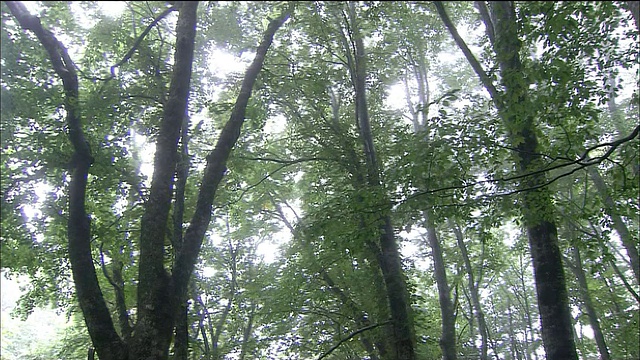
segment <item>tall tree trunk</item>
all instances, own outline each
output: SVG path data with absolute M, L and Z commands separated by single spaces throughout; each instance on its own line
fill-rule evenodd
M 511 303 L 510 298 L 511 297 L 507 296 L 508 320 L 508 329 L 510 341 L 510 350 L 512 359 L 523 360 L 519 347 L 516 334 L 515 335 L 515 330 L 513 322 L 513 317 Z
M 446 269 L 440 244 L 431 215 L 426 212 L 422 212 L 425 218 L 427 231 L 427 239 L 432 251 L 432 256 L 434 263 L 434 270 L 438 291 L 442 322 L 442 333 L 440 341 L 440 346 L 442 350 L 444 360 L 457 360 L 455 329 L 455 317 L 450 296 L 450 289 L 447 280 Z
M 522 301 L 524 313 L 524 317 L 526 321 L 525 334 L 524 345 L 525 343 L 525 355 L 527 360 L 532 358 L 531 354 L 533 353 L 534 360 L 538 360 L 537 346 L 535 346 L 535 337 L 534 335 L 533 318 L 531 314 L 531 306 L 529 301 L 529 297 L 526 290 L 528 286 L 525 284 L 524 271 L 525 269 L 523 256 L 520 253 L 518 257 L 519 260 L 520 268 L 522 271 L 519 278 L 522 291 Z M 534 346 L 533 352 L 530 349 L 530 344 Z
M 229 220 L 227 217 L 226 222 L 228 242 L 228 248 L 231 258 L 228 260 L 231 267 L 231 274 L 229 294 L 227 298 L 227 303 L 223 309 L 221 315 L 211 336 L 211 346 L 212 360 L 219 360 L 223 358 L 219 352 L 219 339 L 225 328 L 227 318 L 231 310 L 236 294 L 237 272 L 237 258 L 238 248 L 233 246 L 231 239 L 231 233 L 229 224 Z
M 241 346 L 241 351 L 239 356 L 239 360 L 244 360 L 247 353 L 247 351 L 252 334 L 253 330 L 253 323 L 255 316 L 255 310 L 256 306 L 255 303 L 252 303 L 249 315 L 245 326 L 243 332 L 243 336 Z
M 181 144 L 180 148 L 179 159 L 176 165 L 176 176 L 175 197 L 173 209 L 173 234 L 171 238 L 174 254 L 174 261 L 181 251 L 183 244 L 183 231 L 185 200 L 186 185 L 190 166 L 190 157 L 188 147 L 190 139 L 188 132 L 189 124 L 189 115 L 185 112 L 181 128 Z M 179 310 L 176 322 L 174 344 L 174 360 L 187 360 L 189 355 L 188 312 L 188 299 L 179 299 Z
M 325 268 L 320 266 L 319 271 L 321 277 L 328 286 L 330 290 L 336 297 L 347 311 L 354 319 L 355 325 L 359 328 L 364 328 L 371 325 L 368 314 L 360 309 L 356 302 L 344 291 L 337 285 Z M 302 244 L 308 251 L 313 252 L 311 244 L 303 239 L 301 235 L 286 217 L 280 205 L 271 197 L 271 201 L 278 215 L 289 231 L 294 238 L 299 238 Z M 373 341 L 369 338 L 368 332 L 362 332 L 359 336 L 361 342 L 365 350 L 368 354 L 371 360 L 380 360 L 375 350 Z M 379 341 L 374 343 L 380 352 L 384 352 L 385 346 Z
M 165 240 L 172 238 L 166 231 L 169 218 L 173 189 L 173 181 L 177 163 L 178 144 L 187 108 L 194 53 L 198 3 L 183 3 L 180 8 L 176 31 L 176 42 L 175 63 L 169 89 L 169 95 L 163 110 L 163 116 L 158 135 L 154 160 L 154 170 L 149 195 L 141 222 L 137 312 L 137 321 L 134 331 L 135 335 L 130 346 L 130 357 L 143 359 L 166 359 L 171 342 L 174 325 L 182 297 L 176 297 L 174 287 L 164 266 L 165 256 Z
M 528 236 L 534 271 L 535 280 L 542 326 L 542 337 L 548 360 L 577 360 L 577 353 L 572 330 L 571 316 L 562 258 L 558 244 L 557 229 L 554 219 L 554 208 L 549 190 L 543 187 L 546 182 L 546 174 L 541 172 L 532 174 L 524 178 L 519 185 L 519 189 L 523 192 L 521 212 Z M 542 164 L 538 149 L 538 143 L 534 121 L 528 110 L 528 91 L 519 54 L 521 45 L 518 38 L 514 4 L 510 2 L 491 2 L 489 8 L 492 15 L 484 18 L 485 26 L 492 29 L 495 36 L 494 49 L 499 66 L 504 93 L 498 91 L 459 35 L 440 2 L 434 2 L 442 19 L 490 94 L 508 131 L 512 145 L 515 149 L 514 155 L 519 174 L 529 174 L 539 169 Z
M 359 189 L 368 186 L 354 144 L 345 135 L 339 120 L 341 103 L 331 87 L 328 88 L 329 92 L 332 115 L 331 127 L 341 140 L 341 144 L 346 156 L 347 169 L 351 174 L 353 189 Z M 380 268 L 380 250 L 377 239 L 366 238 L 365 240 L 366 244 L 365 257 L 370 261 L 372 273 L 375 279 L 373 284 L 374 290 L 377 294 L 384 294 L 386 291 L 383 277 Z M 389 353 L 388 354 L 389 343 L 391 336 L 388 327 L 384 327 L 379 330 L 373 330 L 374 345 L 378 353 L 382 359 L 388 359 Z M 379 318 L 384 319 L 388 318 L 389 312 L 387 299 L 383 297 L 377 297 L 376 304 Z M 368 227 L 364 214 L 358 214 L 359 226 L 360 230 L 364 233 L 368 233 L 367 227 Z M 364 204 L 364 197 L 357 194 L 356 198 L 359 203 Z M 347 43 L 346 36 L 342 35 L 341 38 L 346 45 Z M 357 324 L 362 327 L 368 326 L 368 323 Z M 353 58 L 348 54 L 349 59 Z
M 616 205 L 610 194 L 609 189 L 596 166 L 588 166 L 587 170 L 604 204 L 605 213 L 611 218 L 614 230 L 617 232 L 626 251 L 634 274 L 636 279 L 636 283 L 640 286 L 640 264 L 638 246 L 631 235 L 626 224 L 616 209 Z M 610 72 L 610 84 L 609 97 L 607 103 L 609 114 L 621 136 L 624 136 L 625 132 L 624 127 L 618 119 L 622 117 L 616 103 L 615 89 L 616 76 Z M 633 168 L 637 172 L 638 166 Z M 590 160 L 587 156 L 586 161 Z
M 427 240 L 429 245 L 432 250 L 432 256 L 434 263 L 434 270 L 439 296 L 439 303 L 441 311 L 442 325 L 442 331 L 439 343 L 443 354 L 443 359 L 450 360 L 457 360 L 455 324 L 455 317 L 451 300 L 450 289 L 448 284 L 445 265 L 439 240 L 433 219 L 432 208 L 426 203 L 426 210 L 423 211 L 424 222 L 424 226 L 427 231 Z M 407 79 L 405 79 L 406 98 L 408 103 L 409 110 L 412 115 L 413 128 L 415 133 L 423 133 L 426 128 L 426 120 L 428 112 L 430 92 L 428 82 L 427 65 L 423 53 L 418 53 L 416 62 L 409 51 L 409 56 L 413 63 L 413 72 L 418 85 L 418 92 L 419 104 L 415 107 L 410 98 Z
M 393 350 L 396 360 L 416 360 L 415 350 L 416 340 L 409 294 L 402 266 L 401 259 L 390 217 L 391 205 L 388 201 L 380 216 L 380 257 L 379 261 L 386 287 L 387 297 L 389 301 L 393 332 Z M 356 108 L 356 117 L 364 150 L 367 172 L 367 183 L 375 193 L 380 193 L 384 191 L 380 178 L 380 174 L 369 119 L 366 97 L 366 57 L 363 40 L 357 19 L 354 2 L 348 2 L 348 8 L 349 18 L 355 46 L 354 66 L 350 68 L 351 76 L 354 81 Z M 352 51 L 347 47 L 344 51 Z
M 450 220 L 450 225 L 453 230 L 457 240 L 458 248 L 460 249 L 468 279 L 468 285 L 470 294 L 472 301 L 474 314 L 478 323 L 478 329 L 481 336 L 482 345 L 480 356 L 480 360 L 488 360 L 488 332 L 483 310 L 480 303 L 478 291 L 474 278 L 473 269 L 468 255 L 466 246 L 462 232 L 459 226 Z
M 637 246 L 634 242 L 633 238 L 622 218 L 617 212 L 615 203 L 609 194 L 609 190 L 604 180 L 598 171 L 598 169 L 593 166 L 587 167 L 587 171 L 593 182 L 599 195 L 603 200 L 605 212 L 611 217 L 614 229 L 618 234 L 623 245 L 627 253 L 637 284 L 640 284 L 640 263 L 638 250 Z
M 44 29 L 39 19 L 28 12 L 23 4 L 16 2 L 5 2 L 22 28 L 33 31 L 49 55 L 54 70 L 63 82 L 66 116 L 69 138 L 74 150 L 71 163 L 72 171 L 69 187 L 69 208 L 68 233 L 69 255 L 76 293 L 93 344 L 101 360 L 167 360 L 175 320 L 181 299 L 186 297 L 188 283 L 196 263 L 203 238 L 210 221 L 212 205 L 217 188 L 226 170 L 226 161 L 239 136 L 251 92 L 275 33 L 288 18 L 290 9 L 270 22 L 258 47 L 255 58 L 246 73 L 230 119 L 223 130 L 214 150 L 209 154 L 195 212 L 185 235 L 183 247 L 176 259 L 171 277 L 164 268 L 164 250 L 168 218 L 171 201 L 178 139 L 189 92 L 194 49 L 198 2 L 179 2 L 179 13 L 176 30 L 176 47 L 174 67 L 169 92 L 157 140 L 152 183 L 141 226 L 138 288 L 137 321 L 130 341 L 124 342 L 116 331 L 98 281 L 92 257 L 90 220 L 85 210 L 85 200 L 88 172 L 93 160 L 82 127 L 78 80 L 75 66 L 66 49 L 50 31 Z M 161 16 L 165 16 L 176 8 L 165 10 Z

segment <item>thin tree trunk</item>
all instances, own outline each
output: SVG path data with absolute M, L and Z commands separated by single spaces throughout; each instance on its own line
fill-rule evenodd
M 328 272 L 324 268 L 320 267 L 319 271 L 322 279 L 328 285 L 330 290 L 353 317 L 355 323 L 358 328 L 363 328 L 371 325 L 368 314 L 360 309 L 354 300 L 338 286 Z M 271 201 L 275 208 L 278 215 L 281 219 L 294 238 L 301 238 L 300 234 L 289 221 L 284 214 L 280 205 L 271 197 Z M 379 360 L 378 356 L 375 351 L 374 344 L 367 333 L 363 332 L 359 337 L 364 349 L 368 353 L 371 360 Z M 303 239 L 300 239 L 303 245 L 312 252 L 311 245 Z M 384 352 L 385 347 L 381 342 L 377 342 L 376 347 Z
M 551 195 L 543 186 L 546 182 L 546 173 L 537 173 L 524 178 L 519 187 L 523 194 L 521 212 L 528 236 L 534 271 L 535 280 L 542 326 L 542 337 L 548 360 L 577 360 L 575 341 L 572 332 L 571 315 L 563 265 L 557 237 L 557 228 L 553 218 L 554 210 Z M 500 68 L 502 83 L 505 89 L 503 95 L 498 91 L 459 35 L 440 2 L 434 2 L 439 14 L 491 96 L 508 131 L 513 146 L 516 150 L 514 155 L 519 174 L 526 174 L 539 169 L 542 163 L 539 155 L 535 124 L 527 108 L 528 96 L 519 54 L 521 46 L 517 33 L 514 4 L 510 2 L 492 2 L 490 7 L 491 17 L 484 17 L 485 27 L 494 29 L 495 39 L 494 49 Z
M 174 253 L 174 260 L 178 256 L 181 251 L 183 244 L 183 231 L 185 200 L 186 184 L 189 173 L 190 164 L 190 160 L 188 147 L 190 139 L 188 134 L 189 120 L 189 115 L 185 112 L 181 128 L 181 143 L 179 156 L 179 160 L 176 165 L 176 178 L 175 197 L 173 209 L 173 234 L 171 239 Z M 188 299 L 180 299 L 179 312 L 176 320 L 176 324 L 174 344 L 174 360 L 187 360 L 189 352 L 188 315 Z
M 522 355 L 518 345 L 517 337 L 515 333 L 515 330 L 513 322 L 513 317 L 511 304 L 510 297 L 507 296 L 508 320 L 508 324 L 510 343 L 510 350 L 512 358 L 522 360 Z
M 455 329 L 455 317 L 450 296 L 450 289 L 447 280 L 446 273 L 446 269 L 439 240 L 431 216 L 426 212 L 422 212 L 425 219 L 427 231 L 427 239 L 432 251 L 432 256 L 434 263 L 434 270 L 438 291 L 442 322 L 442 333 L 440 341 L 440 346 L 442 350 L 444 360 L 457 360 Z
M 231 257 L 229 261 L 231 268 L 231 274 L 229 294 L 227 298 L 227 303 L 223 309 L 214 331 L 211 335 L 211 351 L 213 360 L 218 360 L 222 359 L 221 355 L 219 352 L 219 339 L 225 328 L 227 318 L 231 310 L 236 294 L 237 272 L 237 257 L 238 249 L 233 247 L 231 239 L 231 235 L 228 218 L 227 217 L 226 222 L 228 242 L 228 249 Z
M 432 256 L 434 263 L 434 270 L 439 296 L 439 303 L 441 311 L 442 325 L 442 331 L 439 343 L 443 354 L 443 359 L 450 360 L 455 360 L 457 357 L 456 346 L 455 317 L 450 296 L 450 290 L 447 279 L 446 272 L 446 268 L 442 254 L 440 244 L 432 217 L 432 210 L 427 203 L 426 210 L 422 212 L 425 219 L 424 224 L 427 231 L 427 241 L 432 250 Z M 413 124 L 414 132 L 419 133 L 425 131 L 430 96 L 427 75 L 427 65 L 425 60 L 423 54 L 418 54 L 418 61 L 415 61 L 409 52 L 409 56 L 413 63 L 413 72 L 418 85 L 418 92 L 419 104 L 416 106 L 412 103 L 408 89 L 407 78 L 405 81 L 406 97 Z
M 595 340 L 599 351 L 601 360 L 609 360 L 611 359 L 607 345 L 601 328 L 599 319 L 590 295 L 587 281 L 582 264 L 581 256 L 579 250 L 576 246 L 572 246 L 572 251 L 574 263 L 567 261 L 568 266 L 573 272 L 577 279 L 580 296 L 582 299 L 589 321 L 589 323 L 594 333 Z
M 473 271 L 462 232 L 458 225 L 453 223 L 450 219 L 450 225 L 452 228 L 456 237 L 459 249 L 460 249 L 468 279 L 468 285 L 472 302 L 473 308 L 478 325 L 478 329 L 481 335 L 482 347 L 480 356 L 481 360 L 488 360 L 488 332 L 486 323 L 479 298 L 478 289 L 475 284 Z
M 627 253 L 636 281 L 640 286 L 640 262 L 639 258 L 638 245 L 631 235 L 625 222 L 617 211 L 615 202 L 611 196 L 608 187 L 596 166 L 588 166 L 587 171 L 593 182 L 599 195 L 603 199 L 605 213 L 610 217 L 613 223 L 613 227 L 618 234 L 623 245 Z M 619 112 L 615 97 L 615 78 L 614 74 L 609 74 L 611 80 L 608 103 L 607 101 L 609 115 L 613 120 L 619 133 L 623 135 L 624 131 L 619 121 L 616 121 Z M 590 160 L 587 156 L 586 161 Z M 633 170 L 637 170 L 636 166 Z
M 518 254 L 519 267 L 518 270 L 519 271 L 518 276 L 519 281 L 518 288 L 516 285 L 512 285 L 514 294 L 522 310 L 522 320 L 525 324 L 524 331 L 524 339 L 523 343 L 525 354 L 525 359 L 530 360 L 532 357 L 532 352 L 535 359 L 537 360 L 538 358 L 536 347 L 532 351 L 530 348 L 531 344 L 535 346 L 535 332 L 533 326 L 533 319 L 531 313 L 531 307 L 527 290 L 528 286 L 525 282 L 525 273 L 528 267 L 524 264 L 524 258 L 522 254 Z
M 243 336 L 241 346 L 241 351 L 239 356 L 239 360 L 244 360 L 246 355 L 249 344 L 248 344 L 251 338 L 253 330 L 253 323 L 255 315 L 255 311 L 256 305 L 252 302 L 250 312 L 248 317 L 247 322 L 243 332 Z

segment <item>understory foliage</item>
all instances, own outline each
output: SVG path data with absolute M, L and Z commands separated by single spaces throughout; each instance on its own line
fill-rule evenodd
M 539 360 L 558 347 L 543 335 L 546 316 L 542 288 L 531 231 L 539 224 L 553 224 L 553 246 L 557 246 L 577 356 L 581 359 L 640 359 L 640 281 L 638 265 L 640 211 L 638 14 L 633 2 L 414 2 L 252 1 L 200 2 L 194 11 L 196 23 L 187 96 L 180 97 L 185 111 L 172 117 L 184 44 L 187 10 L 181 2 L 83 2 L 29 2 L 27 10 L 58 41 L 57 55 L 77 76 L 77 97 L 71 97 L 68 86 L 34 26 L 26 28 L 12 2 L 2 2 L 1 63 L 1 266 L 6 277 L 30 279 L 11 314 L 25 318 L 39 307 L 53 307 L 69 316 L 69 325 L 56 341 L 25 352 L 30 330 L 2 328 L 2 359 L 66 358 L 83 359 L 96 348 L 101 359 L 127 359 L 138 353 L 108 358 L 109 346 L 96 344 L 96 330 L 77 279 L 92 264 L 115 338 L 133 349 L 148 345 L 142 333 L 167 327 L 167 340 L 157 340 L 155 359 L 498 359 Z M 91 230 L 86 240 L 88 261 L 80 269 L 73 252 L 74 183 L 80 161 L 70 118 L 76 110 L 90 160 L 83 202 Z M 152 227 L 159 168 L 166 172 L 166 218 Z M 167 122 L 176 120 L 175 149 L 165 147 Z M 509 43 L 517 48 L 517 63 L 500 52 Z M 392 294 L 395 285 L 406 289 L 407 306 L 397 306 L 405 294 Z M 233 124 L 240 130 L 236 140 L 225 142 Z M 161 237 L 148 240 L 151 228 L 162 228 Z M 220 171 L 214 186 L 208 176 L 214 166 Z M 198 240 L 197 223 L 208 216 Z M 501 6 L 514 12 L 499 19 Z M 399 272 L 387 267 L 397 259 Z M 167 158 L 153 156 L 162 147 Z M 169 323 L 159 324 L 165 309 Z

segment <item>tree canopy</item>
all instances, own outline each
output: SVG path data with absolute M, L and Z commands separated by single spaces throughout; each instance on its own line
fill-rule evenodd
M 640 358 L 639 177 L 639 27 L 636 1 L 594 2 L 340 2 L 236 1 L 214 2 L 29 2 L 3 1 L 1 41 L 1 267 L 6 277 L 29 279 L 12 315 L 26 317 L 39 307 L 51 306 L 69 317 L 69 324 L 56 342 L 27 346 L 32 329 L 2 327 L 2 359 L 345 359 L 396 360 L 437 359 L 523 360 L 632 359 Z

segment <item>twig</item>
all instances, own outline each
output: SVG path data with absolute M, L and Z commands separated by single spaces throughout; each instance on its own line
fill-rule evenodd
M 390 323 L 392 321 L 385 321 L 385 322 L 374 324 L 357 330 L 353 332 L 333 346 L 327 351 L 320 356 L 319 356 L 317 360 L 321 360 L 332 353 L 335 350 L 342 344 L 347 341 L 359 334 L 368 330 Z

